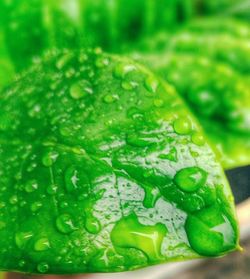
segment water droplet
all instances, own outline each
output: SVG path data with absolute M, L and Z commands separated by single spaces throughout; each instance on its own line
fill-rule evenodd
M 124 90 L 131 90 L 135 89 L 138 85 L 139 84 L 133 81 L 126 81 L 126 80 L 122 82 L 121 85 Z
M 68 207 L 69 204 L 67 203 L 69 202 L 63 201 L 61 202 L 60 202 L 59 206 L 63 209 Z
M 162 107 L 164 105 L 164 101 L 161 99 L 155 99 L 154 102 L 154 106 L 157 107 Z
M 0 230 L 6 227 L 6 223 L 2 221 L 0 221 Z
M 49 269 L 49 265 L 47 263 L 43 262 L 42 262 L 38 264 L 37 267 L 38 272 L 42 273 L 46 273 Z
M 10 197 L 9 202 L 14 205 L 15 204 L 18 202 L 18 198 L 17 195 L 14 195 Z
M 176 133 L 182 135 L 189 134 L 191 132 L 192 128 L 191 121 L 190 123 L 189 119 L 185 118 L 180 118 L 174 121 L 174 129 Z
M 153 188 L 148 186 L 143 186 L 143 188 L 145 192 L 145 196 L 143 202 L 143 206 L 147 208 L 154 208 L 155 205 L 157 201 L 161 196 L 161 195 L 158 189 L 157 188 Z
M 29 181 L 28 181 L 25 186 L 24 188 L 27 193 L 29 193 L 33 192 L 38 189 L 38 185 L 37 181 L 33 180 Z
M 100 57 L 96 59 L 95 64 L 97 68 L 102 68 L 108 65 L 109 63 L 109 59 L 105 57 Z
M 69 193 L 72 192 L 78 188 L 78 184 L 77 184 L 79 180 L 78 173 L 78 172 L 75 167 L 70 167 L 66 170 L 65 175 L 65 186 L 67 190 Z
M 38 240 L 37 240 L 34 245 L 34 250 L 37 251 L 44 251 L 49 249 L 50 248 L 50 244 L 47 238 L 42 238 Z
M 96 234 L 100 232 L 101 228 L 100 222 L 93 216 L 89 214 L 86 217 L 85 223 L 85 227 L 88 232 L 92 234 Z
M 21 259 L 18 263 L 19 268 L 20 267 L 24 267 L 26 263 L 25 260 Z
M 203 135 L 199 133 L 195 132 L 192 136 L 191 138 L 193 143 L 199 146 L 201 146 L 205 144 L 205 140 Z
M 159 157 L 161 159 L 165 159 L 171 161 L 176 162 L 178 161 L 177 152 L 176 148 L 174 147 L 172 147 L 169 152 L 168 154 L 160 154 Z
M 46 191 L 49 195 L 53 195 L 56 194 L 56 193 L 58 189 L 58 187 L 54 184 L 50 185 L 49 185 L 46 190 Z
M 147 90 L 151 93 L 155 93 L 156 92 L 159 85 L 159 83 L 157 79 L 153 76 L 148 76 L 145 80 L 145 86 Z
M 192 192 L 196 191 L 201 187 L 205 185 L 207 177 L 207 173 L 202 169 L 198 167 L 187 167 L 189 168 L 185 168 L 178 171 L 175 176 L 174 179 L 175 184 L 182 190 L 186 192 Z
M 146 147 L 154 143 L 154 139 L 153 138 L 149 138 L 143 135 L 135 134 L 128 134 L 126 138 L 127 145 L 128 144 L 132 146 L 139 147 Z
M 143 114 L 138 108 L 134 107 L 130 108 L 127 112 L 127 116 L 133 119 L 134 120 L 139 120 L 139 121 L 143 119 L 144 115 Z
M 70 215 L 66 214 L 61 214 L 56 220 L 56 226 L 58 230 L 62 233 L 67 234 L 72 232 L 76 229 L 73 223 L 72 217 Z
M 166 227 L 162 224 L 159 223 L 153 226 L 144 225 L 139 222 L 137 217 L 134 213 L 130 215 L 125 217 L 124 217 L 116 223 L 111 233 L 111 239 L 114 246 L 116 247 L 128 249 L 129 248 L 134 248 L 142 251 L 146 254 L 150 261 L 155 262 L 162 258 L 161 253 L 161 247 L 163 239 L 166 235 L 167 231 Z
M 235 232 L 231 223 L 229 219 L 224 214 L 222 210 L 219 205 L 213 205 L 213 206 L 205 208 L 188 216 L 185 226 L 186 231 L 189 242 L 191 246 L 198 254 L 206 256 L 217 256 L 221 255 L 225 252 L 235 248 L 237 244 L 237 238 Z
M 44 166 L 49 167 L 53 165 L 57 159 L 59 155 L 56 151 L 52 151 L 45 153 L 45 154 L 42 159 L 42 162 Z
M 0 202 L 0 209 L 4 208 L 6 205 L 6 203 L 4 202 Z
M 78 59 L 80 63 L 83 63 L 87 61 L 88 59 L 88 57 L 86 53 L 82 53 L 79 55 L 79 59 Z
M 64 68 L 69 62 L 72 58 L 73 57 L 71 53 L 66 53 L 68 54 L 65 54 L 61 57 L 60 57 L 56 63 L 56 67 L 60 70 Z
M 59 129 L 61 135 L 65 137 L 67 137 L 71 135 L 72 134 L 72 130 L 71 127 L 65 126 L 65 124 L 62 124 L 62 125 Z
M 136 70 L 136 66 L 131 64 L 118 64 L 115 68 L 113 73 L 116 78 L 123 79 L 128 73 Z
M 17 246 L 17 247 L 21 249 L 25 247 L 26 243 L 33 237 L 33 233 L 31 232 L 18 232 L 17 234 L 16 232 L 15 238 L 15 242 Z
M 42 202 L 37 201 L 37 202 L 32 203 L 30 208 L 32 212 L 35 212 L 39 210 L 42 206 Z
M 93 89 L 91 83 L 86 80 L 80 80 L 82 81 L 75 82 L 75 83 L 71 85 L 70 90 L 70 96 L 74 99 L 80 99 L 88 95 L 93 94 Z
M 109 104 L 114 102 L 116 99 L 114 95 L 111 95 L 109 94 L 105 96 L 103 100 L 104 100 L 104 102 Z

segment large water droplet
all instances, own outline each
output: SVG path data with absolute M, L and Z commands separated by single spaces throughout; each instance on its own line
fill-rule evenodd
M 227 216 L 225 216 L 222 209 L 218 205 L 214 205 L 192 214 L 188 216 L 185 226 L 186 232 L 191 246 L 195 251 L 201 255 L 208 256 L 218 256 L 223 254 L 224 252 L 234 248 L 237 243 L 237 238 L 235 232 L 231 223 Z
M 61 214 L 56 220 L 56 226 L 58 230 L 62 233 L 67 234 L 72 232 L 76 229 L 73 223 L 72 217 L 68 214 Z
M 189 168 L 185 168 L 178 171 L 175 176 L 174 179 L 175 184 L 182 190 L 186 192 L 192 192 L 196 191 L 201 187 L 205 185 L 207 177 L 207 173 L 202 169 L 198 167 L 187 167 Z
M 116 223 L 111 233 L 111 239 L 114 246 L 121 248 L 134 248 L 143 251 L 151 262 L 159 261 L 161 258 L 161 247 L 163 239 L 166 235 L 167 231 L 166 227 L 162 224 L 159 223 L 153 226 L 143 225 L 139 222 L 137 217 L 134 213 L 126 217 L 124 217 Z

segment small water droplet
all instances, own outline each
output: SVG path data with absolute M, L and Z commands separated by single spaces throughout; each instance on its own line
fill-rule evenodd
M 149 76 L 145 79 L 145 83 L 144 83 L 146 88 L 150 93 L 154 93 L 156 92 L 159 85 L 159 83 L 157 79 L 153 76 Z
M 17 195 L 14 195 L 10 197 L 9 202 L 14 205 L 15 204 L 18 202 L 18 198 Z
M 116 99 L 114 95 L 109 94 L 103 97 L 105 98 L 103 99 L 105 103 L 109 104 L 115 102 Z
M 72 58 L 73 57 L 71 53 L 66 53 L 68 54 L 65 54 L 58 59 L 56 63 L 56 67 L 60 70 L 64 68 L 69 62 Z
M 176 133 L 182 135 L 189 134 L 191 132 L 192 128 L 191 121 L 190 123 L 189 119 L 185 118 L 179 118 L 174 121 L 174 129 Z
M 47 238 L 42 238 L 38 240 L 37 240 L 34 245 L 34 250 L 37 251 L 44 251 L 49 249 L 50 248 L 50 244 Z
M 37 201 L 37 202 L 32 203 L 30 208 L 32 212 L 35 212 L 39 210 L 42 206 L 42 202 Z
M 57 228 L 61 233 L 68 234 L 72 232 L 76 229 L 73 223 L 72 217 L 68 214 L 61 214 L 56 220 L 56 226 Z
M 25 260 L 21 259 L 20 261 L 19 259 L 18 266 L 20 267 L 24 267 L 26 263 Z
M 131 64 L 118 64 L 115 68 L 113 73 L 115 78 L 123 79 L 128 73 L 136 70 L 136 66 Z
M 129 90 L 127 91 L 135 89 L 138 85 L 139 84 L 133 81 L 129 81 L 123 80 L 125 81 L 122 81 L 121 85 L 124 90 Z
M 29 193 L 33 192 L 38 189 L 38 184 L 36 180 L 30 180 L 32 181 L 28 181 L 25 186 L 24 188 L 27 193 Z
M 68 207 L 69 206 L 68 202 L 64 201 L 60 202 L 59 206 L 63 209 Z
M 178 160 L 177 155 L 177 151 L 175 147 L 172 147 L 168 153 L 166 154 L 160 154 L 158 157 L 161 159 L 165 159 L 170 161 L 177 162 Z
M 65 54 L 58 59 L 56 63 L 56 66 L 58 70 L 62 70 L 70 61 L 72 59 L 72 55 L 71 53 L 67 53 Z
M 148 186 L 143 186 L 143 188 L 145 192 L 145 196 L 143 202 L 143 206 L 147 208 L 154 208 L 155 205 L 157 201 L 161 196 L 160 192 L 157 188 L 153 188 Z
M 80 54 L 78 59 L 80 63 L 83 63 L 87 61 L 88 59 L 88 57 L 86 53 L 82 53 Z
M 78 180 L 79 182 L 78 170 L 74 167 L 70 167 L 66 170 L 65 175 L 65 186 L 67 190 L 69 193 L 72 192 L 78 188 Z
M 58 187 L 54 184 L 50 185 L 49 185 L 46 190 L 46 191 L 49 195 L 53 195 L 56 194 L 56 193 L 58 189 Z
M 162 107 L 164 105 L 164 101 L 161 99 L 155 99 L 154 102 L 154 106 L 157 107 Z
M 95 64 L 97 68 L 102 68 L 106 66 L 108 66 L 109 62 L 109 59 L 106 57 L 100 57 L 96 59 Z
M 6 223 L 2 221 L 0 221 L 0 230 L 6 227 Z
M 93 94 L 93 89 L 91 83 L 86 80 L 80 80 L 82 81 L 75 82 L 75 83 L 71 85 L 70 90 L 70 96 L 74 99 L 80 99 L 88 95 Z
M 0 202 L 0 209 L 4 208 L 6 205 L 6 203 L 4 202 Z
M 192 136 L 191 138 L 193 143 L 199 146 L 201 146 L 205 144 L 205 140 L 203 135 L 199 133 L 195 132 Z
M 174 179 L 175 184 L 182 190 L 186 192 L 192 192 L 197 191 L 200 187 L 205 186 L 206 181 L 207 177 L 207 173 L 202 169 L 198 167 L 188 167 L 178 171 L 175 176 Z
M 47 263 L 43 262 L 42 262 L 38 264 L 37 267 L 38 272 L 42 273 L 46 273 L 49 269 L 49 265 Z
M 53 165 L 56 161 L 59 155 L 56 151 L 50 151 L 46 153 L 45 153 L 42 159 L 42 162 L 44 166 L 49 167 Z
M 26 244 L 29 240 L 30 239 L 33 237 L 33 233 L 31 232 L 17 232 L 15 235 L 15 242 L 18 248 L 23 249 Z
M 100 222 L 93 216 L 92 217 L 89 213 L 85 221 L 85 227 L 88 232 L 92 234 L 96 234 L 100 232 L 101 228 Z
M 146 147 L 151 145 L 155 142 L 153 138 L 149 138 L 144 135 L 136 134 L 132 133 L 134 134 L 128 134 L 126 138 L 127 145 L 128 144 L 132 146 L 139 147 Z

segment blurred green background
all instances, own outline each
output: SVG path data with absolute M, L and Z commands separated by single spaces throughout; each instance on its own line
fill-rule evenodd
M 119 53 L 138 59 L 174 85 L 179 93 L 186 101 L 200 122 L 219 156 L 225 169 L 230 169 L 250 165 L 250 1 L 219 0 L 102 0 L 0 0 L 0 88 L 6 86 L 15 79 L 15 76 L 26 70 L 50 49 L 61 48 L 102 47 L 106 52 Z M 247 170 L 245 176 L 250 175 Z

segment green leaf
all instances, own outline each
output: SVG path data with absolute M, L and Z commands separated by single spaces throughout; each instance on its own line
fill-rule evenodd
M 239 74 L 227 65 L 210 60 L 203 56 L 188 54 L 168 53 L 164 56 L 160 54 L 149 56 L 144 56 L 144 61 L 158 72 L 163 78 L 176 87 L 178 91 L 187 102 L 201 124 L 206 134 L 217 150 L 223 165 L 226 169 L 250 164 L 250 125 L 249 121 L 250 117 L 250 98 L 249 81 L 243 76 Z
M 140 65 L 125 58 L 104 54 L 97 48 L 93 51 L 57 52 L 46 57 L 9 87 L 0 96 L 0 246 L 0 269 L 36 273 L 67 274 L 90 272 L 109 272 L 130 270 L 159 263 L 208 256 L 219 256 L 238 248 L 238 230 L 231 191 L 215 155 L 205 140 L 195 140 L 203 137 L 200 127 L 173 88 Z

